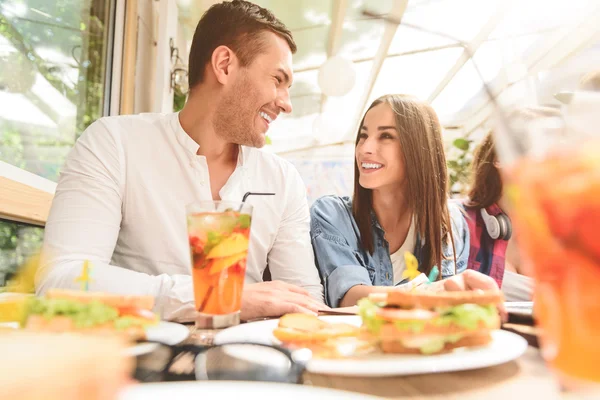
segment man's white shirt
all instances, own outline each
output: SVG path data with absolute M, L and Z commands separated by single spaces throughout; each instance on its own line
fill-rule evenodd
M 89 290 L 128 294 L 146 294 L 155 296 L 157 303 L 156 310 L 166 319 L 189 320 L 194 313 L 190 255 L 187 238 L 186 205 L 199 201 L 212 200 L 207 159 L 196 154 L 199 146 L 182 128 L 177 113 L 169 114 L 147 114 L 103 118 L 93 123 L 81 136 L 69 155 L 61 173 L 45 230 L 43 262 L 37 277 L 37 292 L 42 293 L 51 288 L 78 288 L 77 277 L 81 274 L 83 261 L 90 260 L 93 265 Z M 323 301 L 322 288 L 314 260 L 309 233 L 309 214 L 304 183 L 296 169 L 288 162 L 272 154 L 241 145 L 236 169 L 219 193 L 222 200 L 240 201 L 246 192 L 273 192 L 276 196 L 249 196 L 247 200 L 253 207 L 250 243 L 245 283 L 261 282 L 263 273 L 268 264 L 273 280 L 280 280 L 303 287 L 316 299 Z

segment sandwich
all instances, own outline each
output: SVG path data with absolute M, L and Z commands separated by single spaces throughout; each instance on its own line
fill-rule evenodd
M 486 345 L 491 341 L 491 331 L 500 327 L 500 317 L 496 306 L 504 301 L 500 291 L 475 291 L 443 292 L 420 292 L 392 291 L 384 293 L 375 293 L 359 301 L 359 313 L 363 322 L 363 329 L 375 339 L 384 353 L 431 354 L 447 352 L 460 347 L 472 347 Z
M 131 340 L 146 340 L 146 328 L 159 323 L 159 317 L 151 311 L 154 305 L 154 298 L 150 296 L 120 295 L 96 292 L 51 289 L 42 297 L 33 297 L 27 302 L 22 323 L 27 330 L 45 332 L 76 332 L 100 334 L 119 334 Z
M 331 323 L 320 319 L 316 316 L 307 314 L 294 313 L 285 315 L 280 318 L 277 328 L 273 331 L 273 335 L 284 346 L 291 349 L 308 348 L 313 352 L 313 356 L 321 358 L 333 358 L 358 355 L 369 352 L 372 348 L 372 344 L 361 336 L 361 327 L 344 323 Z
M 278 327 L 273 332 L 274 336 L 284 344 L 300 346 L 312 343 L 319 343 L 329 339 L 356 336 L 359 332 L 359 327 L 347 324 L 339 323 L 335 324 L 324 321 L 315 316 L 308 314 L 295 313 L 293 314 L 286 314 L 279 319 Z
M 0 399 L 39 400 L 116 400 L 123 397 L 119 395 L 131 382 L 131 374 L 135 365 L 131 358 L 122 356 L 128 344 L 122 338 L 113 336 L 88 336 L 76 334 L 66 334 L 36 333 L 13 330 L 12 333 L 0 335 L 0 349 L 2 349 L 2 361 L 0 365 Z

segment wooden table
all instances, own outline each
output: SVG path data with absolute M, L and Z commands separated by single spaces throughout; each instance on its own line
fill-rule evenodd
M 305 383 L 316 386 L 344 390 L 389 398 L 432 399 L 452 399 L 469 400 L 473 399 L 504 400 L 527 398 L 548 400 L 573 398 L 560 393 L 559 387 L 546 366 L 537 348 L 529 346 L 525 354 L 518 359 L 501 365 L 476 370 L 431 374 L 375 378 L 364 378 L 333 376 L 305 373 Z M 216 331 L 201 331 L 191 327 L 190 341 L 200 344 L 210 344 Z

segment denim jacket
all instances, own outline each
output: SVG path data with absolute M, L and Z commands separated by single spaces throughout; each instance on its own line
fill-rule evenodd
M 324 288 L 326 303 L 332 307 L 338 307 L 341 300 L 350 288 L 357 285 L 392 286 L 394 281 L 388 243 L 384 237 L 384 232 L 373 212 L 372 224 L 374 243 L 374 251 L 372 255 L 362 247 L 357 223 L 352 215 L 352 202 L 348 197 L 324 196 L 313 203 L 311 207 L 311 238 L 316 262 Z M 454 264 L 454 257 L 451 245 L 443 244 L 442 279 L 466 270 L 469 253 L 469 232 L 467 224 L 458 204 L 450 201 L 448 203 L 456 252 L 456 270 Z M 421 266 L 423 264 L 421 240 L 418 236 L 414 253 Z

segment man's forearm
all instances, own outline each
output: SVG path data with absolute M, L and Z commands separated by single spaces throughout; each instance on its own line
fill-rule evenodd
M 176 275 L 170 276 L 165 274 L 154 276 L 99 262 L 92 262 L 91 279 L 89 285 L 89 291 L 95 291 L 134 295 L 152 295 L 156 301 L 154 311 L 160 314 L 163 319 L 184 321 L 193 320 L 195 311 L 194 306 L 191 276 L 183 275 Z M 39 296 L 51 288 L 80 289 L 79 285 L 76 280 L 81 273 L 83 260 L 62 260 L 54 263 L 40 270 L 36 279 L 36 292 Z

